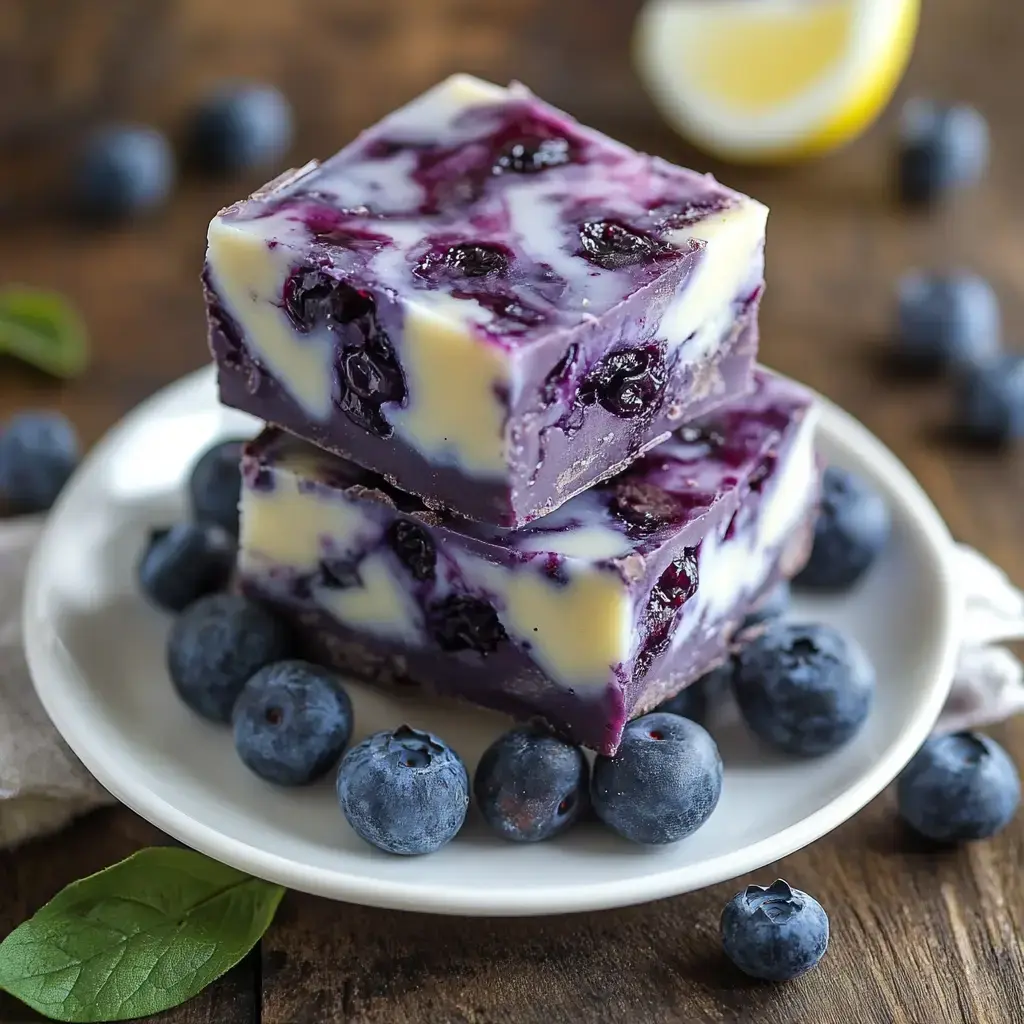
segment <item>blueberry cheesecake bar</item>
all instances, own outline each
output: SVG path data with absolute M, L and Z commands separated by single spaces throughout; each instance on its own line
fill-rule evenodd
M 362 466 L 423 500 L 425 506 L 500 526 L 523 526 L 625 468 L 683 424 L 748 391 L 757 347 L 757 311 L 763 288 L 765 207 L 706 176 L 639 153 L 575 121 L 517 84 L 505 88 L 457 74 L 385 118 L 331 158 L 288 173 L 215 217 L 210 226 L 204 278 L 210 345 L 218 366 L 220 399 Z
M 303 655 L 374 683 L 421 689 L 527 718 L 542 718 L 568 738 L 607 754 L 616 751 L 625 723 L 698 679 L 726 658 L 732 638 L 753 608 L 781 581 L 800 571 L 809 549 L 820 479 L 813 442 L 813 406 L 805 390 L 759 369 L 750 394 L 681 429 L 622 473 L 576 496 L 545 518 L 517 530 L 473 522 L 427 506 L 375 474 L 272 427 L 248 445 L 243 457 L 239 577 L 243 591 L 278 611 L 294 630 Z

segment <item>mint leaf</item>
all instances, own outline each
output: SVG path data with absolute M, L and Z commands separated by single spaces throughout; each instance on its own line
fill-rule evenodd
M 71 884 L 0 943 L 0 987 L 53 1020 L 73 1022 L 103 1022 L 132 1019 L 166 1010 L 188 1000 L 241 960 L 267 930 L 285 890 L 280 886 L 260 881 L 185 848 L 148 848 L 99 873 Z
M 75 377 L 85 369 L 89 355 L 88 337 L 83 321 L 75 308 L 58 293 L 19 286 L 11 286 L 0 291 L 0 351 L 14 356 L 52 375 L 63 378 Z

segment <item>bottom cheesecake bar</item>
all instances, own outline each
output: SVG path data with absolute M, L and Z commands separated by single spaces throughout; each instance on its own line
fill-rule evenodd
M 619 475 L 570 500 L 553 514 L 515 531 L 433 512 L 373 474 L 271 427 L 247 447 L 243 459 L 239 577 L 244 592 L 276 608 L 293 627 L 302 654 L 370 682 L 452 696 L 520 718 L 541 718 L 571 740 L 607 754 L 616 751 L 625 722 L 683 688 L 723 661 L 745 617 L 775 584 L 800 570 L 809 550 L 819 483 L 811 396 L 797 385 L 760 370 L 750 395 L 681 430 Z

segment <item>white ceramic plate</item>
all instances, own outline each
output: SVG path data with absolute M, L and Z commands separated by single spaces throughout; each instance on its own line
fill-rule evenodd
M 183 510 L 183 481 L 197 453 L 220 436 L 256 431 L 255 421 L 217 406 L 212 372 L 205 369 L 174 384 L 134 411 L 96 448 L 64 493 L 51 517 L 29 571 L 24 617 L 27 652 L 38 693 L 58 729 L 95 776 L 124 803 L 184 843 L 228 864 L 293 888 L 368 905 L 454 914 L 535 915 L 622 906 L 692 890 L 754 870 L 808 844 L 855 814 L 893 779 L 930 731 L 947 694 L 955 658 L 957 601 L 950 576 L 951 537 L 930 502 L 899 462 L 857 422 L 826 402 L 818 441 L 823 456 L 866 474 L 882 489 L 893 509 L 896 530 L 884 557 L 857 591 L 838 600 L 800 601 L 794 614 L 836 623 L 861 641 L 875 661 L 880 684 L 877 702 L 862 733 L 842 752 L 810 763 L 782 758 L 760 748 L 737 723 L 716 731 L 726 766 L 723 798 L 705 828 L 678 845 L 653 849 L 635 847 L 594 823 L 549 843 L 521 847 L 493 837 L 473 817 L 456 840 L 437 854 L 413 859 L 388 856 L 362 843 L 348 828 L 335 803 L 331 781 L 300 791 L 276 789 L 251 775 L 235 757 L 229 731 L 199 720 L 178 701 L 165 672 L 164 649 L 169 620 L 139 597 L 134 580 L 135 564 L 151 526 L 172 522 Z M 386 696 L 352 684 L 359 737 L 403 721 L 435 731 L 455 746 L 472 769 L 482 749 L 508 724 L 499 716 Z

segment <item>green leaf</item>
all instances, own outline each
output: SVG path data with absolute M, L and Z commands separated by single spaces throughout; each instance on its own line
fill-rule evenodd
M 285 890 L 280 886 L 260 881 L 185 848 L 148 848 L 103 871 L 68 886 L 0 944 L 0 987 L 55 1021 L 102 1022 L 133 1019 L 162 1011 L 188 1000 L 241 960 L 267 930 Z
M 12 355 L 56 377 L 70 378 L 80 374 L 86 367 L 89 356 L 88 337 L 84 323 L 76 309 L 58 293 L 19 286 L 11 286 L 0 291 L 0 352 Z

